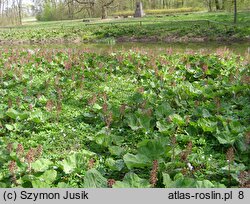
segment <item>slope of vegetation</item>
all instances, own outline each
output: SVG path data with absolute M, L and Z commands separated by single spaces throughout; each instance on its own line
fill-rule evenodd
M 144 187 L 244 187 L 249 186 L 250 103 L 250 65 L 246 58 L 234 55 L 226 50 L 220 50 L 214 54 L 200 54 L 191 52 L 180 54 L 167 53 L 158 56 L 153 53 L 146 53 L 142 50 L 137 51 L 97 54 L 87 50 L 83 51 L 70 49 L 66 50 L 43 50 L 1 49 L 0 55 L 0 187 Z
M 228 13 L 204 13 L 184 15 L 163 16 L 160 18 L 155 16 L 147 17 L 140 19 L 113 19 L 102 21 L 95 19 L 90 19 L 90 23 L 85 23 L 79 20 L 69 21 L 62 21 L 38 23 L 32 23 L 20 27 L 0 28 L 0 44 L 19 43 L 46 43 L 77 42 L 96 42 L 101 40 L 110 39 L 121 41 L 207 41 L 211 40 L 228 41 L 238 40 L 236 41 L 250 40 L 250 18 L 248 12 L 239 13 L 239 24 L 232 24 L 233 18 L 232 14 Z

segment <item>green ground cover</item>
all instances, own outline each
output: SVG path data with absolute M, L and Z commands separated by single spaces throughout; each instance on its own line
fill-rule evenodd
M 191 52 L 174 55 L 170 49 L 167 53 L 158 55 L 152 51 L 147 53 L 143 50 L 98 54 L 88 50 L 64 49 L 60 50 L 52 49 L 23 50 L 19 49 L 0 49 L 0 187 L 151 187 L 244 187 L 249 186 L 250 103 L 249 62 L 246 58 L 235 55 L 226 50 L 220 50 L 213 54 L 202 54 Z
M 111 38 L 115 40 L 124 41 L 129 41 L 133 40 L 142 41 L 174 41 L 181 39 L 184 41 L 194 41 L 201 40 L 205 41 L 212 40 L 228 41 L 235 40 L 249 40 L 250 32 L 250 18 L 249 12 L 240 12 L 238 15 L 238 21 L 237 25 L 232 24 L 233 18 L 232 13 L 203 13 L 180 14 L 164 16 L 150 16 L 140 19 L 111 19 L 104 21 L 96 19 L 90 19 L 90 23 L 85 23 L 80 20 L 68 21 L 46 22 L 28 22 L 24 25 L 20 27 L 6 28 L 0 28 L 0 39 L 2 42 L 28 42 L 32 43 L 37 42 L 49 42 L 57 40 L 62 40 L 59 42 L 70 42 L 76 40 L 77 42 L 98 41 Z

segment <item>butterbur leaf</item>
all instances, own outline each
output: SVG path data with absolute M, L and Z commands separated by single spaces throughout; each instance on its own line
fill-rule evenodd
M 60 162 L 59 163 L 62 167 L 63 171 L 67 174 L 71 173 L 72 172 L 73 172 L 76 167 L 77 163 L 76 165 L 76 155 L 74 154 L 67 157 L 67 158 Z
M 162 140 L 158 139 L 160 140 L 145 140 L 140 143 L 139 142 L 138 154 L 139 154 L 143 155 L 147 157 L 152 161 L 157 159 L 158 161 L 159 159 L 159 158 L 165 154 L 166 150 L 166 145 L 167 147 L 166 141 Z
M 33 189 L 34 188 L 50 188 L 51 187 L 50 184 L 49 184 L 42 180 L 42 181 L 38 179 L 34 180 L 31 181 Z
M 175 126 L 176 128 L 175 124 L 172 123 L 170 124 L 165 121 L 157 121 L 156 124 L 157 129 L 158 127 L 159 132 L 169 134 L 173 133 L 175 130 Z
M 106 135 L 107 134 L 99 134 L 97 135 L 96 135 L 95 139 L 96 143 L 104 147 L 106 147 L 110 146 L 111 142 L 112 144 L 112 139 L 111 137 Z
M 107 158 L 105 163 L 111 170 L 116 171 L 121 171 L 123 169 L 124 165 L 124 161 L 122 159 L 118 160 L 114 160 L 113 158 Z
M 237 134 L 238 133 L 242 133 L 245 129 L 243 125 L 240 125 L 242 124 L 238 121 L 233 121 L 229 123 L 229 125 L 231 132 Z
M 42 112 L 38 110 L 39 111 L 34 111 L 30 113 L 30 115 L 29 120 L 35 123 L 39 123 L 43 122 L 43 116 Z
M 202 128 L 204 132 L 212 132 L 216 131 L 217 126 L 217 122 L 210 121 L 209 119 L 199 119 L 198 121 L 198 125 Z
M 61 167 L 66 174 L 68 174 L 76 170 L 77 169 L 83 169 L 86 162 L 86 158 L 88 159 L 93 157 L 96 154 L 84 149 L 82 152 L 74 152 L 65 159 L 64 160 L 59 162 L 60 167 Z
M 127 121 L 128 125 L 131 129 L 135 131 L 136 130 L 140 129 L 140 125 L 138 123 L 136 116 L 132 114 L 130 114 L 126 116 Z
M 97 154 L 88 150 L 83 150 L 79 153 L 81 154 L 88 158 L 90 158 L 96 155 Z
M 198 188 L 214 188 L 215 187 L 214 184 L 207 180 L 202 180 L 204 181 L 196 181 L 195 187 Z
M 93 109 L 97 110 L 101 110 L 102 108 L 99 104 L 95 103 L 93 106 Z
M 170 117 L 174 124 L 181 126 L 186 124 L 184 120 L 181 116 L 177 114 L 172 114 L 174 115 L 170 115 Z
M 110 146 L 109 149 L 109 151 L 112 155 L 119 156 L 124 152 L 124 149 L 122 147 L 116 146 Z
M 164 103 L 163 103 L 156 108 L 156 116 L 158 120 L 161 119 L 168 117 L 169 115 L 173 113 L 173 110 L 170 105 L 166 102 Z
M 143 95 L 141 93 L 135 92 L 137 93 L 133 93 L 135 94 L 131 97 L 131 101 L 135 103 L 139 103 L 143 102 Z
M 43 172 L 47 170 L 47 169 L 54 163 L 47 159 L 40 159 L 31 164 L 32 169 L 37 172 Z
M 131 173 L 127 173 L 124 178 L 122 182 L 120 181 L 116 181 L 116 182 L 113 186 L 113 188 L 149 188 L 151 186 L 148 180 L 140 178 L 137 174 L 133 173 L 129 172 Z
M 151 118 L 146 115 L 141 115 L 138 117 L 138 121 L 140 125 L 140 127 L 142 127 L 147 130 L 149 131 L 151 128 L 151 123 L 150 125 L 151 121 Z
M 162 161 L 167 149 L 167 145 L 166 141 L 158 139 L 159 140 L 145 140 L 140 143 L 138 149 L 138 153 L 137 155 L 133 155 L 129 153 L 125 154 L 123 158 L 125 163 L 129 169 L 134 168 L 138 168 L 147 166 L 151 166 L 153 161 L 157 159 L 159 163 L 162 162 Z
M 217 130 L 217 132 L 215 136 L 221 145 L 222 144 L 228 144 L 233 145 L 235 142 L 237 138 L 238 137 L 236 137 L 230 133 L 231 132 L 225 131 L 221 132 Z
M 240 139 L 236 140 L 235 144 L 236 142 L 236 147 L 242 152 L 243 152 L 247 151 L 250 147 L 249 146 L 245 141 L 245 140 L 244 136 L 243 138 L 238 138 Z
M 56 179 L 57 175 L 57 171 L 53 170 L 48 170 L 44 172 L 39 178 L 43 180 L 47 183 L 49 184 L 53 183 Z
M 57 188 L 70 188 L 70 185 L 66 184 L 68 183 L 63 182 L 59 182 L 57 185 Z
M 19 119 L 24 120 L 29 118 L 29 113 L 25 112 L 24 113 L 20 113 L 18 116 Z
M 125 155 L 124 155 L 123 159 L 126 165 L 129 169 L 135 168 L 139 168 L 152 165 L 152 163 L 150 159 L 146 156 L 141 154 L 135 155 L 128 153 Z
M 84 179 L 84 188 L 106 188 L 107 186 L 107 179 L 104 177 L 103 177 L 101 173 L 95 169 L 91 169 L 87 171 L 85 176 Z
M 162 173 L 163 179 L 163 183 L 165 186 L 165 188 L 172 188 L 173 184 L 173 182 L 169 175 L 170 174 L 164 173 Z
M 54 170 L 49 170 L 45 171 L 42 175 L 31 180 L 32 186 L 34 188 L 50 188 L 52 183 L 56 180 L 57 174 L 58 173 Z
M 212 116 L 211 115 L 207 109 L 203 109 L 202 111 L 202 115 L 204 118 L 208 118 Z
M 12 109 L 8 109 L 6 113 L 6 115 L 13 119 L 16 119 L 18 117 L 19 113 L 19 112 L 11 108 Z
M 162 174 L 163 178 L 163 184 L 164 184 L 166 188 L 201 188 L 211 188 L 215 187 L 214 184 L 207 180 L 199 181 L 194 180 L 196 179 L 185 177 L 181 174 L 177 174 L 174 178 L 174 180 L 171 179 L 169 175 L 170 174 L 164 173 Z
M 7 130 L 11 131 L 14 130 L 14 126 L 12 125 L 6 124 L 5 126 Z
M 194 78 L 199 78 L 203 76 L 203 72 L 202 71 L 198 71 L 194 74 Z
M 196 181 L 194 179 L 190 178 L 180 178 L 174 181 L 174 186 L 171 188 L 194 188 L 196 185 Z

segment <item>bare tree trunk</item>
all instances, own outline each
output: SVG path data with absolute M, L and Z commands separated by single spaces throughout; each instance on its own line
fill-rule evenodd
M 106 6 L 102 6 L 101 11 L 102 11 L 102 15 L 101 18 L 103 19 L 107 19 L 108 15 L 107 14 L 107 7 Z
M 106 19 L 108 16 L 107 11 L 108 13 L 108 8 L 109 8 L 113 7 L 111 6 L 114 2 L 116 0 L 112 0 L 106 1 L 102 0 L 101 9 L 101 15 L 102 19 Z
M 17 7 L 18 5 L 18 20 L 20 25 L 22 25 L 22 0 L 20 0 L 16 3 L 18 3 Z
M 166 7 L 166 0 L 163 0 L 162 4 L 162 8 L 165 9 Z
M 93 2 L 90 7 L 91 15 L 91 17 L 94 17 L 95 11 L 95 4 Z
M 221 9 L 224 10 L 225 10 L 225 6 L 226 0 L 222 0 L 222 4 Z
M 212 0 L 208 0 L 208 4 L 209 12 L 213 11 L 212 10 Z
M 237 21 L 237 0 L 234 0 L 234 22 L 236 25 Z
M 220 10 L 220 7 L 219 0 L 215 0 L 215 2 L 216 10 Z

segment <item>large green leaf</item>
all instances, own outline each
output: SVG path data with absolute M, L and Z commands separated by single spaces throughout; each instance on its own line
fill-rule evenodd
M 134 168 L 138 168 L 147 166 L 151 166 L 152 164 L 152 162 L 147 156 L 139 154 L 137 155 L 135 155 L 128 153 L 125 155 L 124 155 L 123 159 L 127 167 L 130 169 Z
M 34 188 L 49 188 L 52 186 L 44 181 L 42 181 L 38 179 L 36 180 L 31 181 L 33 189 Z
M 173 114 L 169 116 L 173 122 L 175 124 L 181 126 L 186 124 L 185 121 L 180 115 L 176 114 Z
M 63 171 L 67 174 L 71 173 L 72 172 L 73 172 L 76 167 L 77 163 L 76 165 L 76 155 L 74 154 L 72 155 L 71 155 L 67 157 L 62 161 L 58 163 L 62 166 Z
M 207 180 L 202 180 L 204 181 L 196 181 L 195 187 L 198 188 L 214 188 L 215 187 L 214 184 Z
M 5 126 L 7 130 L 11 131 L 14 130 L 14 126 L 12 125 L 6 124 Z
M 54 170 L 48 170 L 44 172 L 41 176 L 37 177 L 36 177 L 33 179 L 31 181 L 33 188 L 50 188 L 52 183 L 56 180 L 57 176 L 57 172 Z
M 137 174 L 133 173 L 129 172 L 131 173 L 127 173 L 124 178 L 122 182 L 121 181 L 117 181 L 113 186 L 113 188 L 149 188 L 151 186 L 148 180 L 140 178 Z
M 140 114 L 140 116 L 139 114 L 137 118 L 138 120 L 139 125 L 140 123 L 140 127 L 144 128 L 146 131 L 152 130 L 151 129 L 151 117 L 144 114 Z
M 135 131 L 141 128 L 139 123 L 138 122 L 137 117 L 133 114 L 128 114 L 126 117 L 127 122 L 129 127 L 133 130 Z
M 164 184 L 166 188 L 210 188 L 214 187 L 214 184 L 207 180 L 199 181 L 196 180 L 192 178 L 185 177 L 181 174 L 177 174 L 173 181 L 170 177 L 169 174 L 165 173 L 162 174 L 163 178 L 163 184 Z
M 101 110 L 102 108 L 99 104 L 95 103 L 93 106 L 93 109 L 96 110 Z
M 107 158 L 105 162 L 105 163 L 111 170 L 116 171 L 121 171 L 123 169 L 124 165 L 124 161 L 122 159 L 118 160 L 114 160 L 113 158 Z
M 109 147 L 112 143 L 112 137 L 111 137 L 105 133 L 98 133 L 95 137 L 95 139 L 96 143 L 104 147 Z
M 37 172 L 43 172 L 47 170 L 53 163 L 53 162 L 47 159 L 40 159 L 31 164 L 33 170 Z
M 91 169 L 87 171 L 85 176 L 84 179 L 84 188 L 106 188 L 107 186 L 107 179 L 104 177 L 103 177 L 101 173 L 95 169 Z
M 167 121 L 157 121 L 156 124 L 157 129 L 158 127 L 159 132 L 168 134 L 172 134 L 175 130 L 175 126 L 176 128 L 175 124 L 166 122 Z
M 217 126 L 217 122 L 210 121 L 209 119 L 199 119 L 198 121 L 198 125 L 202 128 L 204 132 L 212 132 L 216 131 Z
M 49 184 L 54 182 L 56 179 L 57 175 L 57 171 L 55 170 L 48 170 L 44 172 L 39 178 L 43 180 L 47 183 Z
M 110 146 L 109 149 L 109 151 L 112 155 L 119 156 L 124 152 L 124 149 L 122 147 L 116 146 Z
M 79 169 L 84 168 L 85 162 L 86 164 L 86 159 L 92 158 L 92 157 L 96 154 L 92 152 L 87 150 L 83 150 L 80 152 L 74 152 L 68 156 L 62 161 L 58 162 L 60 166 L 66 174 L 72 173 L 74 170 L 78 168 Z
M 173 114 L 174 111 L 173 110 L 169 104 L 170 103 L 164 102 L 156 108 L 156 116 L 158 120 L 163 119 L 164 119 L 170 115 Z
M 165 188 L 172 188 L 173 186 L 173 182 L 169 175 L 170 174 L 164 173 L 162 173 L 163 179 L 163 183 L 165 186 Z
M 156 140 L 145 140 L 140 143 L 139 144 L 138 153 L 137 155 L 133 155 L 129 153 L 125 154 L 123 158 L 125 163 L 129 169 L 134 168 L 138 168 L 147 166 L 151 166 L 153 161 L 156 160 L 158 160 L 158 162 L 162 162 L 162 161 L 167 149 L 167 140 L 163 139 L 158 139 Z
M 202 111 L 202 115 L 204 118 L 208 118 L 212 116 L 207 109 L 203 109 Z
M 8 109 L 6 113 L 6 115 L 13 119 L 16 119 L 18 117 L 19 113 L 19 112 L 11 108 L 12 109 Z
M 44 121 L 43 114 L 40 110 L 37 110 L 32 112 L 31 111 L 30 116 L 28 120 L 33 122 L 36 123 L 42 123 Z
M 167 141 L 163 139 L 157 139 L 155 140 L 145 140 L 140 143 L 139 142 L 138 154 L 144 155 L 145 156 L 151 160 L 151 161 L 160 159 L 166 152 Z
M 237 138 L 238 137 L 232 134 L 228 131 L 222 131 L 222 132 L 217 130 L 217 132 L 215 136 L 221 145 L 222 144 L 228 144 L 233 145 L 235 142 Z
M 70 188 L 70 185 L 64 182 L 59 182 L 57 186 L 57 188 Z

